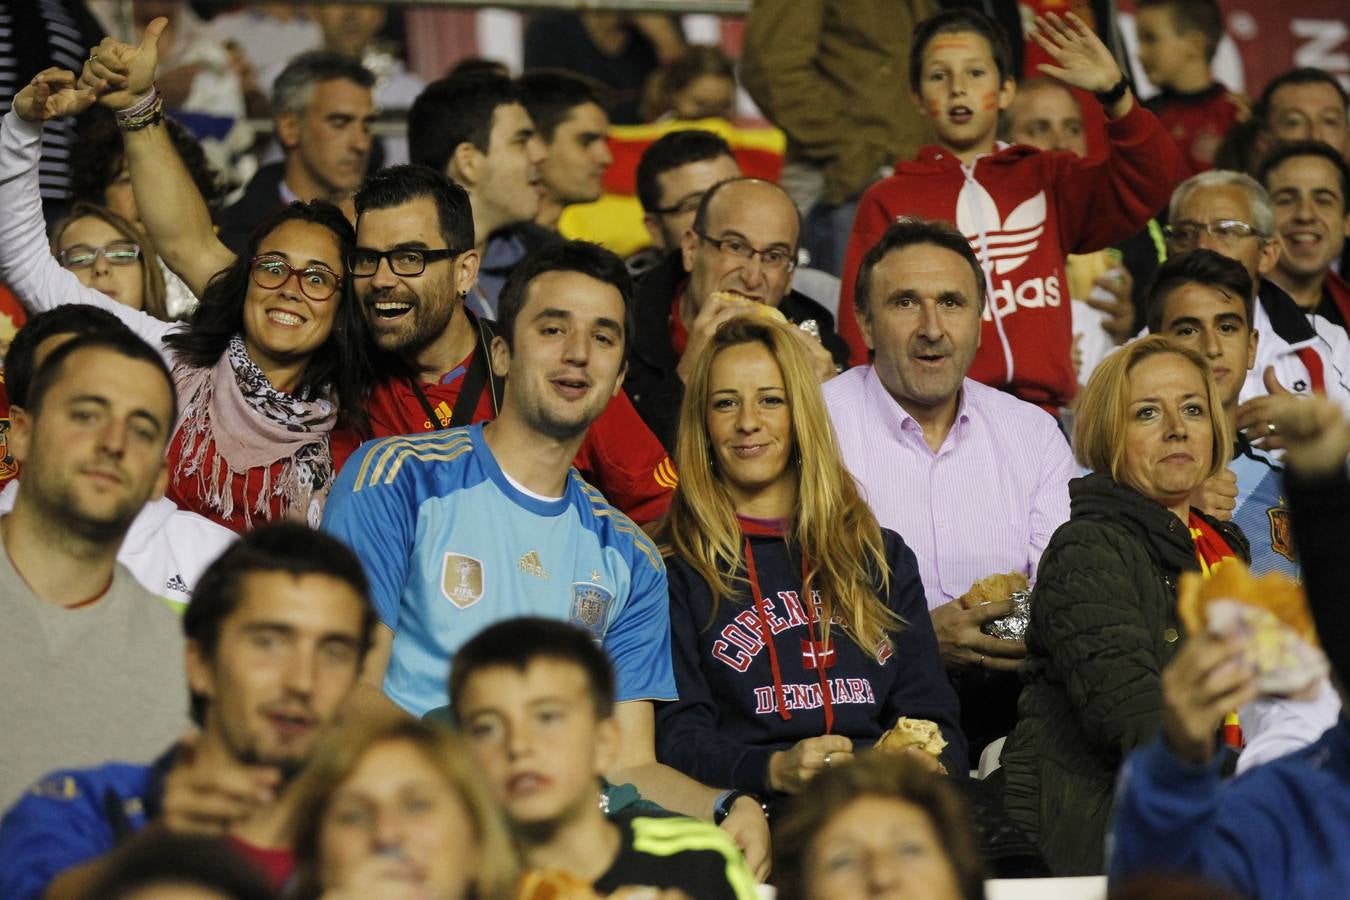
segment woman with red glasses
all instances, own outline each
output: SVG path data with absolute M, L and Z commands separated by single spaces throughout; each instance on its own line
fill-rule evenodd
M 77 113 L 92 103 L 92 93 L 78 90 L 72 73 L 48 69 L 22 90 L 0 126 L 0 275 L 34 313 L 69 301 L 86 303 L 110 310 L 149 342 L 162 348 L 176 378 L 182 413 L 169 449 L 171 472 L 168 496 L 182 506 L 240 532 L 266 520 L 299 519 L 317 527 L 337 466 L 354 447 L 363 424 L 362 399 L 368 381 L 363 320 L 350 296 L 341 261 L 354 245 L 353 229 L 338 208 L 326 202 L 294 203 L 269 215 L 253 232 L 243 254 L 236 258 L 217 242 L 201 248 L 202 257 L 224 265 L 200 287 L 201 305 L 186 323 L 167 323 L 113 301 L 60 266 L 47 250 L 37 174 L 43 120 Z

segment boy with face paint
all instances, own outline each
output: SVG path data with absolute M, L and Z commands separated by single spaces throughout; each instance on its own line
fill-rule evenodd
M 1178 150 L 1154 116 L 1137 105 L 1111 52 L 1077 16 L 1039 18 L 1031 37 L 1056 61 L 1039 69 L 1068 85 L 1096 93 L 1107 114 L 1108 156 L 1103 160 L 1084 160 L 1062 152 L 1042 152 L 1020 145 L 1000 145 L 996 140 L 999 115 L 1015 97 L 1006 36 L 995 22 L 976 11 L 947 10 L 923 22 L 916 32 L 908 71 L 913 99 L 932 124 L 938 140 L 862 195 L 844 267 L 838 330 L 850 344 L 852 364 L 866 363 L 868 351 L 850 301 L 860 259 L 899 214 L 954 222 L 970 241 L 985 270 L 990 301 L 983 314 L 982 341 L 969 376 L 1054 412 L 1073 398 L 1076 382 L 1070 357 L 1071 315 L 1064 266 L 1064 254 L 1092 252 L 1120 241 L 1139 230 L 1167 200 L 1165 188 L 1181 179 L 1184 166 Z

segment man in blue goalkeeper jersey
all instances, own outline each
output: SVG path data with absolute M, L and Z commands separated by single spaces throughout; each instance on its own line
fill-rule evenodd
M 515 269 L 501 292 L 491 365 L 506 381 L 501 414 L 491 422 L 466 428 L 368 442 L 348 461 L 330 495 L 323 528 L 351 545 L 365 566 L 380 624 L 365 671 L 360 702 L 380 702 L 374 689 L 418 717 L 447 706 L 446 677 L 455 654 L 468 640 L 495 622 L 527 615 L 566 621 L 587 630 L 607 654 L 617 674 L 615 720 L 623 734 L 622 750 L 608 774 L 611 781 L 633 783 L 647 799 L 679 812 L 710 820 L 719 793 L 655 762 L 653 701 L 674 699 L 666 576 L 659 554 L 646 536 L 570 467 L 587 429 L 621 387 L 631 330 L 632 285 L 620 258 L 594 245 L 565 241 L 532 254 Z M 767 861 L 767 827 L 758 806 L 746 797 L 724 821 L 756 867 Z

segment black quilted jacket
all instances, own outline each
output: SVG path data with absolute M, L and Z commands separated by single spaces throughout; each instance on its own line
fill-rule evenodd
M 1178 572 L 1199 569 L 1188 527 L 1168 509 L 1102 474 L 1093 474 L 1070 482 L 1071 518 L 1053 534 L 1039 565 L 1032 605 L 1018 721 L 1002 754 L 1004 803 L 1010 815 L 1040 847 L 1055 875 L 1097 874 L 1104 870 L 1103 844 L 1117 771 L 1126 754 L 1155 735 L 1161 719 L 1160 671 L 1179 647 L 1181 627 L 1176 615 L 1175 588 Z M 1238 555 L 1249 558 L 1248 543 L 1235 525 L 1209 520 Z

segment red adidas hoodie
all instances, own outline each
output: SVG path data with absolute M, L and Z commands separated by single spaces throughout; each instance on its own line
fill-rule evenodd
M 980 347 L 968 376 L 1051 410 L 1072 400 L 1077 385 L 1070 361 L 1071 315 L 1064 264 L 1065 254 L 1097 251 L 1131 236 L 1165 205 L 1186 171 L 1180 152 L 1154 115 L 1135 103 L 1127 114 L 1106 124 L 1110 151 L 1104 160 L 1083 159 L 1064 151 L 1042 152 L 1023 145 L 1008 146 L 965 166 L 950 151 L 935 145 L 924 146 L 915 161 L 900 163 L 895 174 L 871 186 L 861 197 L 845 260 L 838 329 L 849 345 L 851 364 L 865 364 L 868 353 L 857 324 L 852 301 L 854 282 L 863 257 L 897 216 L 907 215 L 953 222 L 967 236 L 986 270 L 991 301 L 986 305 Z

